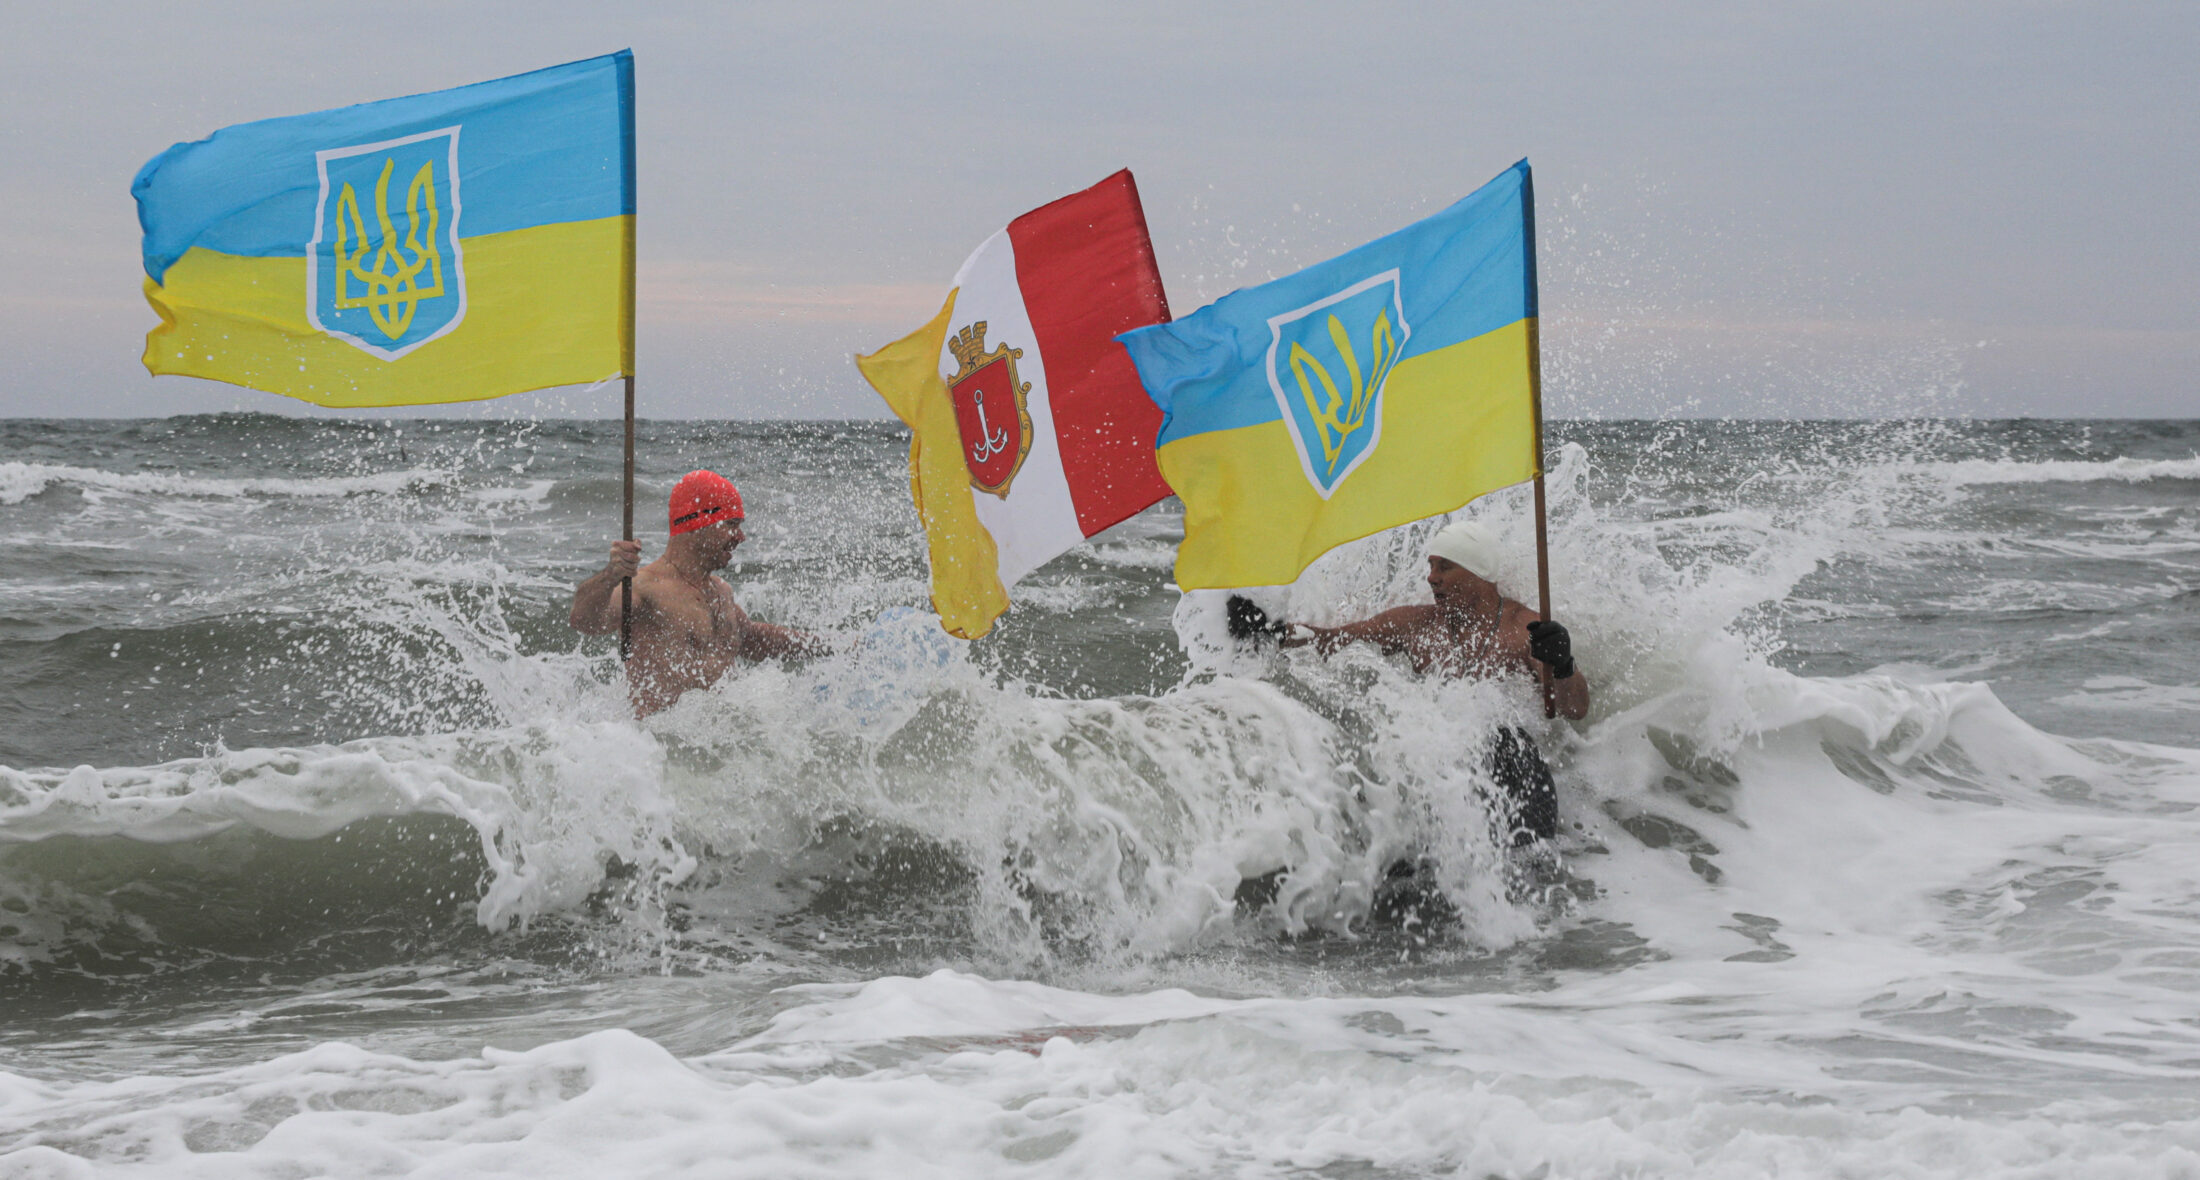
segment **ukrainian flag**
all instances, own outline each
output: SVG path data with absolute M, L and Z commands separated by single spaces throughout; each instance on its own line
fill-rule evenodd
M 1458 507 L 1487 492 L 1540 474 L 1531 170 L 1525 159 L 1481 189 L 1433 217 L 1294 275 L 1232 294 L 1184 318 L 1120 335 L 1164 421 L 1156 442 L 1160 471 L 1185 504 L 1185 535 L 1176 564 L 1177 582 L 1186 589 L 1289 583 L 1318 556 L 1341 543 Z
M 144 363 L 151 372 L 211 378 L 333 407 L 408 405 L 471 400 L 631 373 L 635 187 L 632 55 L 623 52 L 455 89 L 228 127 L 204 140 L 175 145 L 146 164 L 132 184 L 142 226 L 147 298 L 162 321 L 148 335 Z

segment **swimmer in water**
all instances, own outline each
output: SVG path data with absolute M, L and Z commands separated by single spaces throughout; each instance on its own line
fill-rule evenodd
M 1438 532 L 1429 546 L 1427 580 L 1435 601 L 1390 609 L 1366 620 L 1329 628 L 1271 620 L 1261 608 L 1242 596 L 1231 596 L 1227 605 L 1229 634 L 1239 640 L 1275 639 L 1283 648 L 1309 646 L 1326 656 L 1351 643 L 1370 643 L 1388 655 L 1404 655 L 1416 671 L 1451 677 L 1537 676 L 1538 663 L 1550 671 L 1556 712 L 1569 719 L 1585 718 L 1590 703 L 1586 677 L 1576 670 L 1567 629 L 1503 594 L 1493 580 L 1499 548 L 1494 532 L 1474 521 L 1456 521 Z M 1496 735 L 1489 755 L 1492 775 L 1512 797 L 1518 813 L 1516 840 L 1551 837 L 1557 829 L 1556 803 L 1549 771 L 1526 732 L 1508 726 Z
M 627 663 L 629 689 L 638 718 L 670 707 L 685 691 L 713 686 L 736 661 L 823 655 L 829 648 L 822 637 L 753 619 L 734 601 L 730 585 L 716 574 L 728 565 L 735 548 L 744 541 L 745 512 L 737 489 L 728 479 L 706 470 L 684 475 L 671 494 L 668 513 L 671 537 L 663 556 L 643 567 L 639 541 L 613 541 L 607 565 L 577 586 L 568 622 L 576 630 L 590 635 L 615 634 L 621 629 L 621 580 L 632 577 L 631 651 Z

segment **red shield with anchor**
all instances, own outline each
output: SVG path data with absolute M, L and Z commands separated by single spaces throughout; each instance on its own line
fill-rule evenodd
M 986 321 L 979 321 L 958 331 L 947 343 L 960 368 L 947 382 L 966 462 L 975 488 L 1004 498 L 1031 447 L 1033 427 L 1028 408 L 1029 383 L 1019 381 L 1015 364 L 1024 351 L 1001 344 L 989 352 L 985 348 Z

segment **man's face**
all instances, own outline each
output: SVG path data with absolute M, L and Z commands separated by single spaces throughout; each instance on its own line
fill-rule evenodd
M 708 560 L 709 568 L 721 569 L 728 565 L 734 551 L 745 539 L 742 518 L 732 518 L 716 521 L 697 531 L 698 549 Z
M 1428 559 L 1429 569 L 1427 581 L 1438 603 L 1462 604 L 1476 600 L 1489 590 L 1494 590 L 1493 584 L 1445 558 L 1431 555 Z

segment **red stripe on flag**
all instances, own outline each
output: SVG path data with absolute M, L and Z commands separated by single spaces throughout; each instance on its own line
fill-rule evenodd
M 1172 493 L 1158 470 L 1154 448 L 1163 415 L 1143 390 L 1127 351 L 1112 337 L 1129 330 L 1171 318 L 1132 174 L 1124 169 L 1090 188 L 1022 215 L 1009 224 L 1021 294 L 1045 362 L 1049 396 L 1064 473 L 1082 533 L 1090 537 Z

